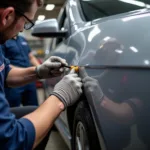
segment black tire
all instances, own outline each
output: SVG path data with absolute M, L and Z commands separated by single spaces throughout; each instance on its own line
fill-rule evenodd
M 82 149 L 80 150 L 100 150 L 100 146 L 99 143 L 98 138 L 95 127 L 90 111 L 88 105 L 83 102 L 80 102 L 77 107 L 75 113 L 73 127 L 73 135 L 72 146 L 72 150 L 79 150 L 80 145 L 82 145 Z M 81 141 L 79 140 L 84 139 Z M 80 135 L 81 133 L 81 137 Z

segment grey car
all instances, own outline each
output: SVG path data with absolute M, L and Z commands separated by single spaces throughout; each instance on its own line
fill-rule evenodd
M 51 19 L 37 25 L 33 30 L 32 35 L 44 37 L 53 37 L 53 39 L 48 52 L 47 50 L 47 58 L 52 55 L 59 56 L 66 59 L 69 65 L 83 66 L 88 65 L 89 67 L 85 69 L 89 76 L 95 78 L 98 82 L 100 87 L 105 96 L 101 99 L 94 96 L 89 101 L 87 97 L 84 93 L 76 104 L 68 108 L 63 112 L 59 116 L 55 123 L 56 126 L 69 148 L 73 150 L 98 150 L 102 149 L 113 150 L 150 150 L 150 8 L 150 2 L 147 0 L 143 1 L 129 0 L 68 0 L 62 9 L 57 19 Z M 46 80 L 46 94 L 48 97 L 54 86 L 62 77 L 49 79 Z M 94 95 L 97 95 L 96 90 Z M 68 73 L 67 71 L 64 75 Z

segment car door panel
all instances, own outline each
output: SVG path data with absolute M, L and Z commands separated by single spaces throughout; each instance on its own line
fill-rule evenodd
M 95 25 L 91 27 L 86 27 L 79 32 L 75 33 L 72 37 L 68 45 L 66 58 L 69 58 L 69 53 L 73 53 L 69 64 L 83 66 L 87 64 L 93 69 L 86 68 L 88 75 L 97 79 L 105 95 L 112 106 L 110 106 L 110 110 L 107 110 L 104 106 L 107 106 L 107 103 L 102 106 L 101 107 L 100 100 L 92 100 L 96 105 L 92 109 L 93 115 L 99 127 L 97 131 L 102 133 L 105 143 L 108 150 L 122 150 L 120 149 L 131 150 L 129 149 L 135 150 L 139 148 L 147 150 L 149 149 L 149 144 L 148 140 L 150 136 L 149 128 L 145 129 L 144 130 L 144 126 L 148 127 L 150 122 L 145 120 L 150 114 L 149 107 L 150 109 L 150 102 L 148 102 L 149 93 L 148 95 L 149 84 L 147 84 L 142 86 L 144 78 L 145 84 L 147 80 L 150 84 L 148 76 L 150 72 L 145 70 L 137 70 L 136 66 L 129 69 L 118 67 L 120 68 L 113 68 L 114 65 L 118 65 L 122 63 L 128 64 L 131 63 L 131 57 L 129 62 L 125 60 L 121 54 L 125 49 L 127 42 L 127 39 L 123 37 L 122 38 L 125 42 L 123 46 L 123 40 L 121 44 L 120 34 L 113 31 L 111 31 L 109 36 L 106 25 L 103 29 L 103 33 L 99 32 L 94 32 L 94 30 L 98 31 L 100 28 L 100 26 Z M 121 107 L 123 105 L 128 105 L 127 109 L 123 108 L 124 112 L 123 113 L 121 109 L 119 112 L 119 106 Z M 133 55 L 131 55 L 138 62 L 140 56 Z M 117 107 L 115 113 L 110 111 L 112 111 L 113 107 Z M 141 86 L 143 88 L 136 88 L 136 83 L 139 87 Z M 106 65 L 102 70 L 101 65 Z M 141 106 L 144 109 L 141 111 Z M 142 116 L 139 116 L 140 111 Z M 133 38 L 132 43 L 135 42 Z M 141 54 L 140 60 L 143 56 Z M 139 107 L 138 109 L 133 107 Z M 130 100 L 131 99 L 137 99 L 135 100 Z M 143 45 L 141 43 L 140 47 Z M 113 38 L 110 37 L 113 35 Z M 122 59 L 119 58 L 122 56 Z M 101 28 L 103 27 L 101 24 Z M 130 41 L 128 44 L 132 42 Z

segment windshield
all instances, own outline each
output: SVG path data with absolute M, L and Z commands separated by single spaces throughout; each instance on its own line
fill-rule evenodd
M 92 20 L 108 16 L 113 15 L 114 15 L 118 14 L 135 10 L 146 8 L 150 8 L 150 1 L 148 0 L 136 1 L 138 0 L 79 0 L 81 1 L 81 5 L 85 19 L 88 21 L 92 21 Z

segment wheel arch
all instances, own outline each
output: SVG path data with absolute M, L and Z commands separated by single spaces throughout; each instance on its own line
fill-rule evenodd
M 69 128 L 71 136 L 72 137 L 73 135 L 73 125 L 74 119 L 73 117 L 75 116 L 75 112 L 77 107 L 81 101 L 87 105 L 91 114 L 91 118 L 92 117 L 95 129 L 96 130 L 98 129 L 94 118 L 93 117 L 93 113 L 91 109 L 90 108 L 89 104 L 88 104 L 86 96 L 83 94 L 82 95 L 77 103 L 72 106 L 68 108 L 67 109 L 67 115 Z M 99 140 L 99 147 L 104 150 L 106 150 L 106 146 L 104 141 L 103 136 L 101 132 L 97 132 L 96 134 Z M 72 143 L 72 138 L 71 140 Z
M 87 103 L 86 100 L 86 99 L 85 95 L 82 95 L 77 103 L 72 106 L 67 108 L 67 115 L 69 127 L 69 129 L 72 137 L 73 133 L 73 117 L 75 113 L 75 111 L 78 105 L 81 101 L 85 101 L 83 102 Z

